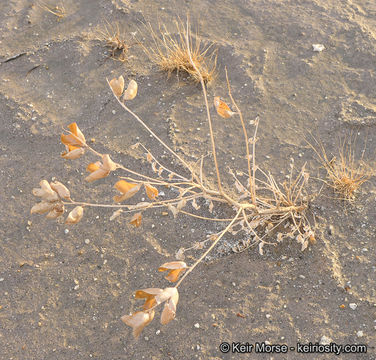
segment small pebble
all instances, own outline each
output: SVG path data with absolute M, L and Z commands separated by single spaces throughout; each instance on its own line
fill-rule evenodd
M 363 337 L 364 335 L 363 331 L 359 330 L 361 331 L 358 331 L 356 335 L 358 336 L 356 337 Z
M 350 303 L 349 306 L 352 310 L 355 310 L 356 309 L 358 305 L 355 303 Z
M 159 335 L 160 334 L 160 330 L 157 330 L 156 333 L 156 335 Z
M 271 316 L 270 314 L 269 314 L 267 314 L 265 315 L 268 320 Z
M 200 329 L 200 327 L 199 323 L 195 323 L 197 324 L 194 324 L 194 327 L 198 329 L 199 327 Z
M 68 234 L 69 233 L 69 229 L 65 229 L 64 232 L 66 234 Z
M 86 239 L 84 240 L 85 244 L 89 244 L 90 242 L 90 240 L 88 239 Z
M 326 47 L 322 44 L 312 44 L 313 51 L 316 52 L 320 52 L 324 50 L 325 48 Z

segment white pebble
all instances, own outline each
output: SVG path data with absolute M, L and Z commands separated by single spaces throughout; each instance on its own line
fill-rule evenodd
M 363 337 L 364 335 L 363 330 L 362 332 L 361 330 L 357 332 L 357 337 Z
M 269 314 L 267 314 L 265 315 L 268 320 L 271 316 L 270 314 Z
M 160 330 L 157 330 L 156 333 L 156 335 L 159 335 L 160 334 Z
M 316 52 L 320 52 L 324 50 L 325 48 L 326 47 L 322 44 L 312 44 L 313 51 Z
M 69 233 L 69 229 L 65 229 L 64 232 L 66 234 L 68 234 Z
M 199 327 L 200 329 L 200 327 L 199 323 L 195 323 L 197 324 L 194 324 L 194 327 L 198 329 Z
M 90 242 L 90 240 L 88 239 L 86 239 L 84 240 L 85 244 L 89 244 Z
M 350 303 L 349 306 L 352 310 L 355 310 L 356 309 L 358 305 L 355 303 Z

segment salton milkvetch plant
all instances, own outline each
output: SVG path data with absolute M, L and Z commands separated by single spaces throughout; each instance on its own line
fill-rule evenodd
M 134 336 L 138 337 L 145 326 L 153 320 L 155 312 L 160 305 L 164 304 L 161 316 L 161 323 L 166 324 L 174 319 L 179 298 L 178 290 L 187 277 L 207 256 L 226 234 L 244 232 L 248 240 L 232 250 L 241 251 L 258 244 L 259 253 L 263 255 L 263 245 L 268 244 L 277 244 L 285 238 L 296 239 L 303 251 L 315 239 L 314 233 L 306 216 L 309 198 L 304 192 L 309 178 L 304 166 L 296 172 L 292 162 L 289 179 L 280 185 L 271 174 L 264 171 L 256 164 L 256 151 L 258 120 L 252 123 L 253 135 L 249 137 L 242 113 L 232 95 L 226 69 L 228 92 L 233 110 L 218 97 L 214 97 L 214 106 L 218 115 L 223 118 L 238 117 L 244 136 L 244 145 L 247 161 L 247 181 L 240 181 L 237 172 L 230 170 L 238 196 L 234 196 L 226 191 L 222 183 L 221 172 L 218 165 L 214 133 L 212 127 L 212 116 L 208 101 L 205 82 L 191 55 L 189 36 L 189 27 L 188 22 L 185 37 L 190 60 L 200 79 L 205 105 L 210 137 L 212 156 L 216 172 L 215 185 L 210 185 L 204 175 L 204 156 L 198 164 L 189 163 L 163 142 L 143 120 L 128 107 L 128 103 L 137 95 L 137 83 L 132 79 L 125 90 L 124 78 L 121 76 L 108 82 L 113 95 L 120 106 L 151 134 L 180 164 L 190 176 L 184 175 L 161 164 L 155 156 L 141 144 L 140 145 L 155 175 L 151 177 L 133 170 L 111 160 L 109 154 L 101 154 L 88 145 L 84 135 L 75 123 L 70 124 L 66 133 L 61 135 L 61 141 L 67 147 L 62 157 L 68 159 L 76 159 L 88 152 L 93 153 L 99 160 L 88 165 L 87 169 L 89 173 L 85 180 L 90 182 L 107 177 L 113 170 L 122 169 L 126 175 L 114 185 L 118 193 L 111 204 L 90 203 L 73 200 L 68 189 L 62 183 L 42 180 L 39 188 L 32 190 L 35 196 L 40 197 L 42 201 L 32 207 L 31 213 L 47 214 L 47 218 L 57 218 L 63 215 L 66 207 L 73 207 L 65 221 L 68 225 L 81 221 L 85 207 L 102 207 L 115 209 L 111 219 L 123 214 L 130 214 L 130 223 L 137 227 L 141 225 L 143 213 L 149 209 L 165 207 L 176 217 L 180 214 L 223 223 L 223 229 L 188 248 L 180 248 L 176 254 L 176 260 L 161 265 L 158 270 L 168 272 L 166 279 L 176 285 L 164 288 L 151 288 L 135 291 L 135 298 L 145 300 L 141 310 L 122 317 L 123 322 L 132 327 Z M 209 213 L 213 215 L 213 207 L 220 203 L 234 213 L 229 218 L 206 217 L 199 213 L 200 207 L 196 201 L 201 198 L 205 199 Z M 185 251 L 192 250 L 202 250 L 202 254 L 191 264 L 187 264 L 183 261 Z M 141 191 L 145 191 L 148 200 L 132 204 L 127 201 Z M 176 190 L 165 193 L 165 199 L 161 201 L 160 191 L 162 187 Z M 271 239 L 267 237 L 272 231 L 278 234 Z M 184 209 L 187 204 L 191 204 L 192 212 Z

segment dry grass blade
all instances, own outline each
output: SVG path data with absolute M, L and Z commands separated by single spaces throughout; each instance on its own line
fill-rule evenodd
M 37 3 L 39 7 L 48 12 L 58 17 L 58 21 L 66 16 L 66 11 L 62 3 L 59 4 L 61 5 L 51 6 L 48 5 L 42 1 L 40 1 Z
M 156 34 L 150 24 L 147 27 L 153 39 L 154 46 L 148 47 L 143 46 L 144 51 L 152 62 L 159 66 L 160 69 L 167 72 L 169 76 L 174 72 L 183 72 L 187 74 L 196 82 L 200 82 L 200 75 L 190 61 L 188 47 L 185 39 L 188 37 L 190 50 L 193 61 L 200 73 L 206 84 L 215 78 L 216 72 L 216 65 L 217 57 L 216 50 L 213 49 L 213 43 L 207 45 L 202 42 L 197 33 L 194 37 L 189 29 L 185 29 L 184 25 L 180 21 L 175 21 L 176 31 L 176 35 L 169 32 L 165 24 L 159 26 L 159 34 Z

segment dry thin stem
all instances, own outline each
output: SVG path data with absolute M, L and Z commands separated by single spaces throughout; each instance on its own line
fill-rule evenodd
M 200 71 L 193 60 L 190 48 L 189 31 L 189 21 L 187 21 L 187 29 L 185 34 L 186 38 L 186 42 L 187 50 L 190 62 L 193 67 L 196 71 L 199 77 L 203 92 L 207 113 L 207 118 L 209 126 L 210 135 L 212 147 L 214 161 L 216 170 L 218 187 L 220 193 L 222 194 L 224 193 L 222 188 L 221 181 L 218 164 L 217 160 L 215 142 L 212 128 L 212 124 L 208 102 L 205 83 Z
M 252 177 L 250 162 L 251 160 L 249 148 L 249 140 L 242 113 L 234 99 L 231 92 L 231 88 L 228 76 L 227 67 L 225 67 L 226 81 L 227 81 L 228 93 L 233 105 L 236 110 L 241 122 L 243 131 L 246 149 L 247 163 L 248 167 L 249 183 L 249 189 L 251 196 L 252 202 L 255 206 L 256 204 L 256 195 L 255 191 L 254 172 Z M 253 164 L 255 160 L 256 159 L 253 159 Z

